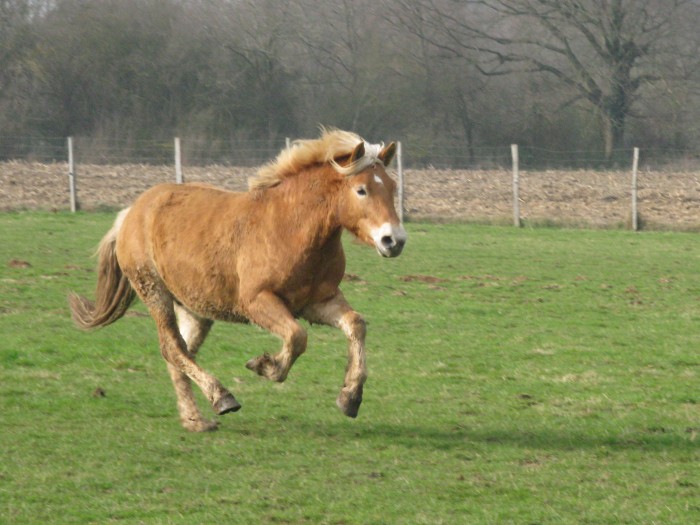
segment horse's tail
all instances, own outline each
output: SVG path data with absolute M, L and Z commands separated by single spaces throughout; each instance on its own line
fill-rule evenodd
M 128 208 L 120 212 L 114 224 L 101 241 L 96 252 L 98 258 L 96 295 L 95 302 L 75 293 L 69 294 L 69 302 L 73 320 L 78 327 L 85 330 L 106 326 L 116 321 L 122 317 L 135 299 L 136 295 L 127 278 L 123 273 L 116 256 L 116 239 L 125 217 L 129 210 Z

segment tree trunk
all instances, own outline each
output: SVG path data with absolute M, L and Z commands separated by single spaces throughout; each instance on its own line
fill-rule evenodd
M 601 132 L 603 144 L 604 158 L 607 164 L 612 161 L 614 152 L 623 144 L 624 132 L 624 116 L 612 114 L 608 111 L 601 109 L 600 112 Z
M 473 138 L 475 124 L 468 109 L 464 94 L 461 90 L 457 89 L 457 105 L 460 119 L 467 144 L 470 166 L 475 166 L 475 156 Z
M 607 115 L 601 113 L 600 119 L 601 121 L 601 128 L 603 144 L 604 156 L 606 163 L 610 162 L 612 156 L 612 152 L 614 148 L 613 128 L 611 120 Z

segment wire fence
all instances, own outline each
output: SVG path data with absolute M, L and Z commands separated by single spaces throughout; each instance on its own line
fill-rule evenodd
M 516 224 L 551 224 L 570 226 L 634 228 L 700 230 L 700 151 L 642 149 L 634 188 L 632 184 L 633 148 L 617 150 L 609 161 L 599 152 L 550 150 L 519 145 L 516 188 L 511 146 L 480 148 L 458 143 L 432 143 L 403 142 L 400 171 L 403 197 L 401 207 L 407 220 L 470 221 L 509 224 L 514 222 L 514 211 L 517 207 Z M 0 210 L 38 209 L 61 210 L 72 208 L 69 173 L 75 175 L 75 207 L 83 210 L 114 209 L 125 207 L 144 190 L 155 184 L 176 181 L 175 140 L 105 140 L 93 137 L 73 138 L 73 168 L 68 165 L 67 138 L 9 137 L 0 135 Z M 237 139 L 210 141 L 181 139 L 180 168 L 185 182 L 206 182 L 236 191 L 246 191 L 248 177 L 254 174 L 255 168 L 275 157 L 290 139 L 281 137 L 264 141 Z
M 468 169 L 491 169 L 511 166 L 510 145 L 484 147 L 472 146 L 462 141 L 421 142 L 404 140 L 404 162 L 406 168 Z M 289 137 L 278 136 L 265 140 L 242 138 L 214 139 L 182 138 L 182 158 L 184 164 L 192 166 L 220 165 L 237 166 L 259 166 L 273 157 L 290 141 Z M 173 164 L 173 138 L 152 139 L 141 138 L 119 139 L 98 137 L 80 136 L 74 138 L 76 162 L 90 164 Z M 626 169 L 631 161 L 633 147 L 614 149 L 608 159 L 598 150 L 556 150 L 520 144 L 520 162 L 523 169 L 599 169 L 603 170 Z M 67 161 L 66 137 L 26 136 L 9 136 L 0 134 L 0 161 L 21 160 L 49 163 Z M 684 169 L 700 169 L 700 150 L 676 148 L 642 148 L 643 153 L 640 168 L 651 170 Z
M 162 165 L 172 164 L 174 153 L 174 138 L 156 139 L 104 139 L 100 137 L 72 137 L 76 163 L 106 165 L 129 164 Z M 220 165 L 239 166 L 258 166 L 276 155 L 286 144 L 287 138 L 283 137 L 264 141 L 245 139 L 212 140 L 196 139 L 182 139 L 182 154 L 183 162 L 192 166 Z M 67 161 L 67 137 L 4 136 L 0 135 L 0 161 L 22 160 L 49 163 Z

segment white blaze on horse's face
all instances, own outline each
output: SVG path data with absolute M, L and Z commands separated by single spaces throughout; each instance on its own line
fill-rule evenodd
M 349 183 L 351 196 L 348 208 L 353 212 L 348 214 L 354 224 L 347 224 L 346 227 L 360 239 L 376 248 L 379 254 L 385 257 L 395 257 L 401 254 L 407 239 L 407 234 L 399 220 L 394 207 L 394 196 L 396 185 L 392 179 L 387 175 L 382 164 L 378 163 L 362 172 L 349 178 Z

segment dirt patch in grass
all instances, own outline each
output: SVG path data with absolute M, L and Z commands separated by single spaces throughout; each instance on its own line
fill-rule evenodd
M 30 268 L 32 267 L 31 263 L 30 263 L 26 261 L 15 259 L 13 259 L 8 262 L 8 267 L 13 268 L 25 269 Z
M 428 275 L 408 275 L 400 278 L 401 282 L 417 282 L 430 283 L 430 284 L 446 282 L 446 279 L 444 279 Z

